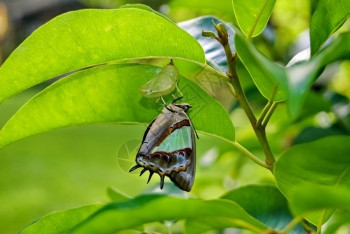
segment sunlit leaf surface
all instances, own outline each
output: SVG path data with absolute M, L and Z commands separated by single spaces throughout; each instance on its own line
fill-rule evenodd
M 203 50 L 196 40 L 167 19 L 153 12 L 135 8 L 122 8 L 115 10 L 102 10 L 90 9 L 70 12 L 59 16 L 50 21 L 38 29 L 17 48 L 0 68 L 0 102 L 17 93 L 44 81 L 69 72 L 95 65 L 126 59 L 157 56 L 170 57 L 179 57 L 205 63 Z
M 160 113 L 162 107 L 152 99 L 143 98 L 138 89 L 162 69 L 151 65 L 128 64 L 130 65 L 113 65 L 96 67 L 78 72 L 59 81 L 50 86 L 32 99 L 19 110 L 7 123 L 0 132 L 0 146 L 4 146 L 21 138 L 58 128 L 67 126 L 101 122 L 128 123 L 148 123 Z M 179 86 L 184 95 L 183 101 L 191 104 L 193 108 L 189 111 L 189 115 L 193 122 L 196 130 L 230 141 L 234 141 L 234 129 L 228 114 L 218 102 L 212 98 L 195 84 L 181 76 Z

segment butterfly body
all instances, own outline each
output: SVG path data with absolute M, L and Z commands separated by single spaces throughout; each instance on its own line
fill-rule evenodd
M 195 171 L 195 155 L 196 151 L 194 129 L 192 124 L 186 112 L 190 107 L 188 104 L 171 104 L 163 108 L 162 112 L 157 118 L 152 121 L 145 132 L 141 146 L 136 156 L 136 166 L 131 169 L 130 171 L 140 167 L 144 168 L 141 173 L 142 175 L 146 170 L 150 171 L 150 179 L 154 172 L 160 175 L 161 179 L 161 189 L 163 186 L 164 180 L 164 176 L 168 176 L 174 183 L 176 185 L 183 190 L 188 191 L 192 188 Z

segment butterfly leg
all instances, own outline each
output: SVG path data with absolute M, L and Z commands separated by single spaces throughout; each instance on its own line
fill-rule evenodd
M 148 170 L 145 168 L 140 172 L 140 176 L 142 176 L 142 174 L 146 171 Z
M 138 165 L 136 165 L 129 170 L 129 172 L 131 172 L 141 167 L 143 166 L 141 166 L 137 164 Z
M 160 188 L 163 189 L 164 185 L 164 179 L 165 175 L 160 175 Z
M 153 174 L 155 174 L 153 173 L 155 172 L 150 170 L 149 179 L 148 177 L 147 185 L 151 179 Z
M 176 89 L 178 93 L 179 93 L 181 98 L 180 99 L 184 96 L 183 94 L 178 87 L 177 83 L 176 85 Z

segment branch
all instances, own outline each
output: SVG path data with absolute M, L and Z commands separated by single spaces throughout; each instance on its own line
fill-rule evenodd
M 221 23 L 217 25 L 213 21 L 213 24 L 217 31 L 217 36 L 215 36 L 211 33 L 203 33 L 204 36 L 209 36 L 216 39 L 224 48 L 229 70 L 227 74 L 233 87 L 238 101 L 245 112 L 252 126 L 255 133 L 264 152 L 266 159 L 265 159 L 267 167 L 270 171 L 273 171 L 275 160 L 274 155 L 273 155 L 267 140 L 265 131 L 265 127 L 261 126 L 262 125 L 257 125 L 257 120 L 248 102 L 244 92 L 241 85 L 236 69 L 237 57 L 235 54 L 232 54 L 232 51 L 228 42 L 228 35 L 225 26 Z M 268 113 L 268 111 L 265 112 Z

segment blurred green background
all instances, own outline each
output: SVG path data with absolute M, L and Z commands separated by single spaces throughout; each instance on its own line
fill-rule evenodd
M 134 163 L 134 158 L 147 125 L 117 125 L 110 122 L 86 126 L 78 126 L 56 130 L 18 141 L 0 150 L 0 233 L 15 233 L 37 218 L 52 211 L 66 209 L 88 204 L 109 201 L 106 191 L 107 187 L 113 187 L 126 194 L 132 196 L 155 189 L 158 193 L 159 178 L 155 175 L 150 184 L 146 184 L 147 176 L 139 177 L 137 172 L 128 174 L 128 170 Z M 175 0 L 171 1 L 131 0 L 83 0 L 79 1 L 47 0 L 43 1 L 25 0 L 9 0 L 0 2 L 0 63 L 4 61 L 14 48 L 27 37 L 39 26 L 61 13 L 82 8 L 115 8 L 127 3 L 142 3 L 148 5 L 166 15 L 176 22 L 190 19 L 199 16 L 211 14 L 228 21 L 232 21 L 231 0 L 215 1 L 214 5 L 211 0 L 193 1 Z M 268 171 L 254 164 L 243 156 L 230 145 L 212 137 L 201 135 L 197 145 L 197 173 L 193 191 L 188 195 L 207 199 L 216 198 L 229 190 L 245 184 L 264 183 L 274 183 L 272 176 Z M 267 56 L 284 63 L 302 49 L 308 46 L 307 30 L 312 8 L 309 1 L 298 0 L 294 1 L 278 0 L 268 27 L 263 36 L 256 39 L 257 45 Z M 307 127 L 323 127 L 335 120 L 331 115 L 323 112 L 318 115 L 303 114 L 303 119 L 292 123 L 286 115 L 285 107 L 282 103 L 277 109 L 268 128 L 268 136 L 274 152 L 278 153 L 292 144 L 296 137 L 300 137 L 300 132 Z M 222 97 L 222 102 L 229 112 L 236 127 L 237 140 L 251 151 L 261 156 L 261 151 L 243 111 L 239 108 L 233 100 Z M 0 127 L 30 98 L 45 87 L 46 83 L 15 96 L 0 104 Z M 337 65 L 340 69 L 331 76 L 335 79 L 318 84 L 328 86 L 334 91 L 350 99 L 349 61 Z M 255 89 L 247 89 L 248 98 L 254 103 L 253 107 L 258 113 L 265 102 Z M 315 113 L 325 108 L 318 108 L 312 101 L 305 104 L 309 112 Z M 316 89 L 311 96 L 318 100 L 321 96 Z M 325 100 L 321 105 L 327 106 L 329 101 Z M 169 183 L 164 186 L 176 189 Z

